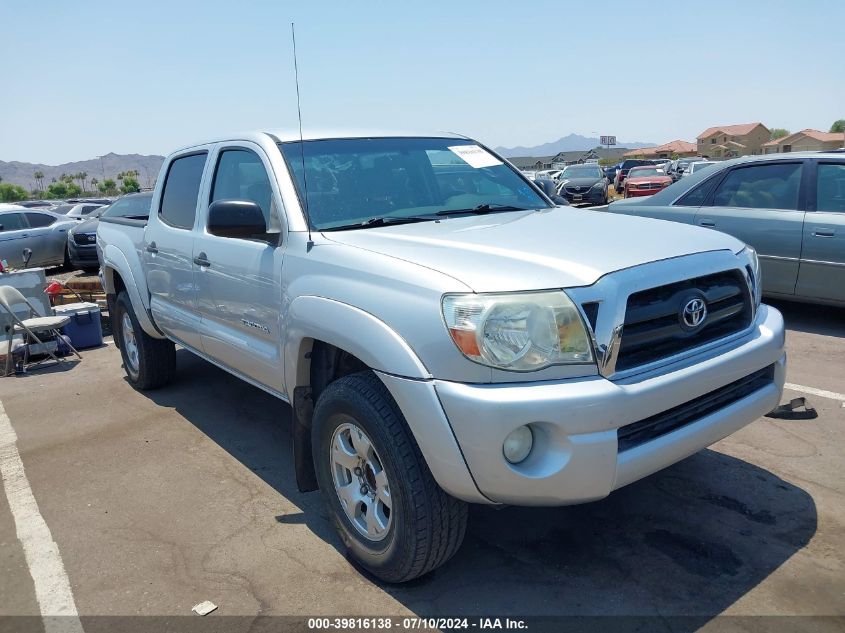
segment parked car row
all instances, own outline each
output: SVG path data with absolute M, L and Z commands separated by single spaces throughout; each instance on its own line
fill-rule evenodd
M 72 201 L 31 201 L 18 204 L 0 204 L 0 260 L 5 260 L 9 266 L 18 267 L 24 265 L 43 267 L 61 266 L 70 264 L 78 268 L 94 268 L 98 266 L 95 244 L 97 219 L 106 213 L 118 217 L 149 215 L 150 193 L 126 195 L 114 201 L 107 199 L 100 199 L 84 202 Z M 27 261 L 24 255 L 25 250 L 32 253 Z

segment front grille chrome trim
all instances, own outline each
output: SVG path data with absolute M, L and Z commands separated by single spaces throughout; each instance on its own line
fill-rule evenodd
M 624 334 L 624 323 L 628 297 L 639 291 L 703 276 L 734 270 L 743 270 L 744 264 L 733 251 L 727 249 L 680 256 L 652 262 L 606 274 L 590 286 L 572 287 L 564 289 L 584 316 L 583 304 L 598 303 L 598 311 L 593 319 L 583 318 L 594 348 L 600 375 L 615 382 L 624 381 L 641 374 L 648 374 L 667 366 L 688 361 L 698 356 L 711 354 L 715 349 L 735 347 L 753 333 L 757 310 L 752 313 L 751 323 L 743 330 L 724 337 L 642 365 L 617 371 L 616 362 L 618 356 L 619 338 Z

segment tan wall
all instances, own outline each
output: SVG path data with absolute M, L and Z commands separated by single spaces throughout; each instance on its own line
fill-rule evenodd
M 790 152 L 821 151 L 841 148 L 844 144 L 840 141 L 823 141 L 801 134 L 791 139 L 785 137 L 779 140 L 777 146 L 765 148 L 767 153 L 783 153 L 785 145 L 790 145 Z
M 704 139 L 697 139 L 698 148 L 698 152 L 712 157 L 716 157 L 714 147 L 732 141 L 745 145 L 745 147 L 736 149 L 738 156 L 764 154 L 762 145 L 770 140 L 770 133 L 764 126 L 759 125 L 746 135 L 738 136 L 740 135 L 733 136 L 722 132 L 718 132 Z M 712 138 L 716 138 L 716 143 L 711 143 Z

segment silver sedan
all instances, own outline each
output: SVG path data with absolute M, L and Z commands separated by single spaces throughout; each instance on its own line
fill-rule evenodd
M 67 235 L 70 228 L 76 225 L 77 221 L 49 211 L 26 208 L 16 205 L 0 204 L 0 260 L 4 260 L 11 267 L 24 267 L 24 249 L 30 249 L 32 253 L 28 265 L 46 267 L 62 265 L 66 262 Z
M 607 210 L 614 213 L 652 217 L 706 227 L 732 235 L 752 246 L 758 252 L 762 270 L 762 289 L 766 296 L 816 303 L 845 306 L 845 153 L 789 153 L 739 158 L 695 169 L 693 173 L 649 198 L 632 199 L 611 203 Z

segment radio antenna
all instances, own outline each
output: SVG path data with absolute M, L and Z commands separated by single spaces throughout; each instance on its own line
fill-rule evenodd
M 291 28 L 295 74 L 295 79 L 300 142 L 301 165 L 302 169 L 304 188 L 304 205 L 305 217 L 308 230 L 308 234 L 307 251 L 313 246 L 313 242 L 311 234 L 311 225 L 309 209 L 308 196 L 307 175 L 305 166 L 304 147 L 302 127 L 302 121 L 300 99 L 300 93 L 298 77 L 298 70 L 296 48 L 295 27 L 292 21 Z

